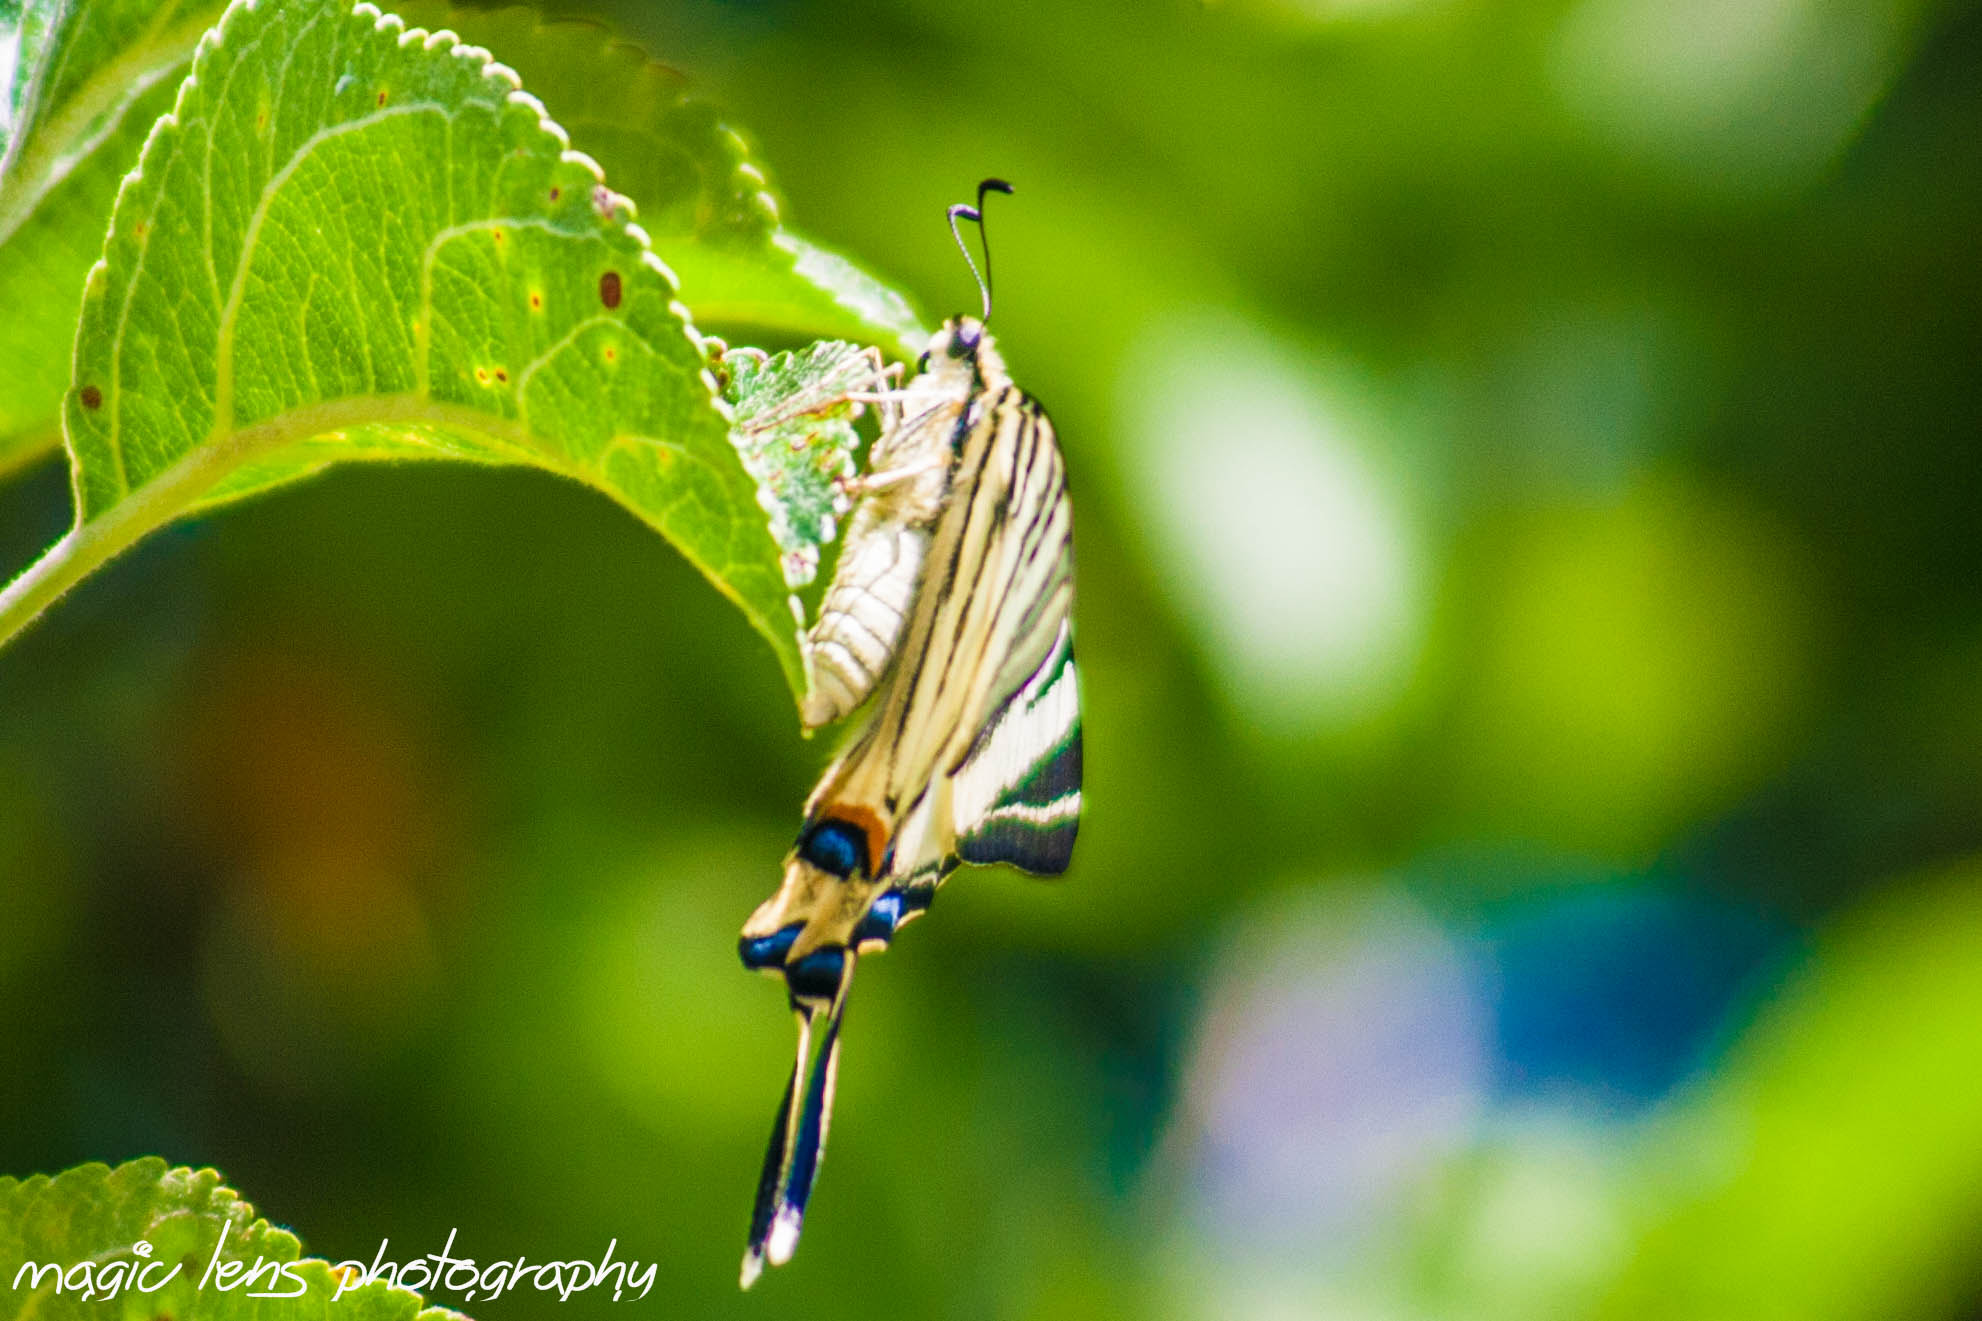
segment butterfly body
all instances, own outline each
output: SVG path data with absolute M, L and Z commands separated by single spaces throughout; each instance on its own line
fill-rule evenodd
M 903 602 L 892 639 L 874 638 L 862 663 L 872 698 L 864 723 L 812 792 L 780 886 L 746 921 L 739 944 L 745 966 L 783 976 L 801 1029 L 798 1057 L 767 1155 L 742 1275 L 747 1286 L 767 1260 L 780 1264 L 794 1248 L 825 1136 L 845 997 L 858 956 L 885 948 L 898 928 L 926 909 L 937 887 L 958 864 L 1007 862 L 1038 874 L 1058 875 L 1070 862 L 1080 808 L 1081 737 L 1070 619 L 1072 592 L 1071 515 L 1055 432 L 1041 407 L 1013 383 L 979 320 L 958 316 L 932 338 L 924 372 L 908 385 L 896 429 L 876 442 L 874 475 L 908 474 L 866 496 L 902 490 L 901 498 L 857 513 L 812 641 L 823 661 L 831 643 Z M 862 537 L 916 542 L 913 561 L 901 553 L 877 570 L 859 548 Z
M 821 603 L 818 620 L 804 638 L 808 688 L 801 715 L 808 730 L 846 717 L 870 695 L 892 659 L 909 616 L 934 523 L 944 507 L 952 479 L 957 424 L 977 387 L 975 365 L 946 357 L 916 377 L 890 406 L 887 422 L 870 455 L 868 474 L 854 485 L 861 495 L 844 539 L 834 579 Z

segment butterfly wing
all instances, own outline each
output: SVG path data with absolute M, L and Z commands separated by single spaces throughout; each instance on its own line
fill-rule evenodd
M 907 805 L 892 856 L 891 874 L 933 884 L 959 862 L 1008 862 L 1038 874 L 1057 875 L 1069 864 L 1080 809 L 1081 729 L 1071 630 L 1072 532 L 1064 469 L 1052 425 L 1036 402 L 1010 386 L 984 398 L 958 465 L 957 496 L 937 526 L 912 640 L 920 647 L 904 653 L 904 679 L 875 735 L 893 735 L 889 801 Z
M 952 798 L 958 858 L 972 864 L 1008 863 L 1040 876 L 1058 876 L 1070 863 L 1081 811 L 1082 748 L 1077 675 L 1068 623 L 1063 619 L 1053 648 L 983 734 L 953 774 Z

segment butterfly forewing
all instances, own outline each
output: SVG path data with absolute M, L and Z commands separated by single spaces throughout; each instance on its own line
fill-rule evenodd
M 886 760 L 885 798 L 912 811 L 930 793 L 930 819 L 915 839 L 905 832 L 896 841 L 895 870 L 906 875 L 946 867 L 964 837 L 991 823 L 990 814 L 1035 781 L 1035 771 L 1058 761 L 1060 782 L 1073 773 L 1071 807 L 1077 815 L 1079 714 L 1068 614 L 1071 604 L 1071 528 L 1062 463 L 1050 423 L 1035 403 L 1009 386 L 979 401 L 957 469 L 956 496 L 938 524 L 901 674 L 874 729 L 873 746 L 861 748 L 863 763 Z M 1007 861 L 1052 875 L 1065 868 L 1045 849 L 981 860 Z M 987 839 L 982 852 L 998 851 Z

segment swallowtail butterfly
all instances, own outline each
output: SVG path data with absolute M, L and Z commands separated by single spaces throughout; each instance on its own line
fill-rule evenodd
M 953 317 L 933 336 L 916 377 L 890 399 L 839 562 L 805 649 L 815 690 L 804 713 L 808 725 L 823 724 L 866 704 L 863 724 L 812 792 L 779 889 L 745 922 L 739 948 L 745 967 L 783 976 L 798 1023 L 798 1054 L 769 1140 L 740 1277 L 747 1289 L 766 1264 L 783 1264 L 795 1249 L 827 1135 L 844 1007 L 857 959 L 886 948 L 898 927 L 925 911 L 940 883 L 960 864 L 1010 863 L 1038 875 L 1059 875 L 1069 864 L 1080 816 L 1082 743 L 1070 617 L 1073 589 L 1070 505 L 1054 429 L 1041 407 L 1013 383 L 985 328 L 991 306 L 988 247 L 981 285 L 984 318 Z M 1010 185 L 987 179 L 972 205 L 950 207 L 950 229 L 976 273 L 956 221 L 982 222 L 983 197 Z

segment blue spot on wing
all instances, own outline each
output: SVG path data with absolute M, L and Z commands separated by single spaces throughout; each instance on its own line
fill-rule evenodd
M 850 876 L 857 868 L 866 871 L 866 836 L 857 827 L 843 820 L 829 818 L 811 827 L 802 838 L 798 851 L 800 856 L 810 864 L 830 874 L 843 878 Z
M 788 952 L 802 928 L 803 923 L 793 923 L 768 936 L 754 938 L 746 936 L 739 939 L 739 955 L 744 967 L 753 970 L 781 966 L 785 961 Z
M 903 896 L 899 889 L 890 889 L 875 898 L 853 934 L 853 943 L 857 946 L 870 941 L 888 942 L 901 921 Z
M 802 1000 L 830 1002 L 838 995 L 845 971 L 847 955 L 844 947 L 827 946 L 816 949 L 785 969 L 786 982 L 792 1001 L 796 1004 Z
M 910 885 L 890 888 L 875 898 L 855 931 L 852 942 L 857 947 L 869 941 L 887 944 L 902 924 L 919 915 L 929 907 L 935 892 L 935 885 Z

